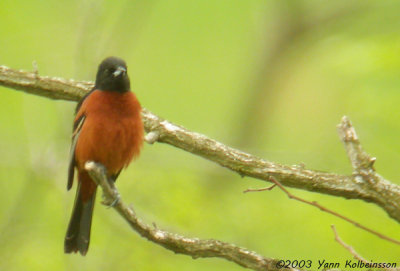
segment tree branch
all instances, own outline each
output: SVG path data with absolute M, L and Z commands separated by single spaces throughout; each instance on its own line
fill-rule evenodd
M 203 240 L 196 238 L 190 238 L 180 235 L 168 232 L 146 224 L 138 218 L 132 208 L 127 206 L 122 200 L 118 192 L 113 183 L 108 181 L 106 175 L 106 170 L 101 164 L 92 162 L 86 162 L 85 167 L 93 180 L 102 187 L 103 191 L 104 204 L 114 207 L 123 218 L 128 222 L 131 227 L 143 237 L 174 252 L 191 256 L 193 258 L 200 258 L 219 257 L 236 263 L 241 266 L 255 270 L 275 270 L 279 260 L 264 257 L 252 251 L 227 243 L 212 239 Z
M 273 177 L 285 186 L 352 199 L 359 199 L 376 204 L 385 210 L 390 217 L 400 222 L 400 187 L 386 180 L 375 172 L 372 167 L 373 159 L 362 150 L 353 127 L 347 118 L 343 118 L 339 128 L 339 132 L 356 172 L 352 175 L 343 175 L 310 170 L 306 169 L 301 166 L 289 166 L 271 162 L 232 148 L 198 133 L 192 132 L 159 117 L 143 108 L 142 116 L 146 131 L 153 134 L 147 138 L 150 143 L 156 141 L 169 144 L 207 159 L 238 173 L 242 176 L 247 176 L 266 181 L 270 181 L 269 177 Z M 53 99 L 78 100 L 93 87 L 93 83 L 39 76 L 37 72 L 17 71 L 4 66 L 0 66 L 0 85 L 37 95 Z
M 72 101 L 78 101 L 89 89 L 93 87 L 93 83 L 80 81 L 68 80 L 61 78 L 43 76 L 39 76 L 37 68 L 34 63 L 34 72 L 26 72 L 24 71 L 11 69 L 5 66 L 0 66 L 0 85 L 33 94 L 53 99 L 60 99 Z
M 400 193 L 400 187 L 388 181 L 378 174 L 376 172 L 373 166 L 377 158 L 371 156 L 365 152 L 361 145 L 355 130 L 350 121 L 346 116 L 344 116 L 337 128 L 341 140 L 344 144 L 347 153 L 353 168 L 353 182 L 357 184 L 358 187 L 362 187 L 363 191 L 370 195 L 371 201 L 382 207 L 391 217 L 400 222 L 398 215 L 400 211 L 400 201 L 399 197 Z
M 374 170 L 373 165 L 376 160 L 376 157 L 370 157 L 363 149 L 353 126 L 349 119 L 345 115 L 341 121 L 337 128 L 338 128 L 338 132 L 341 140 L 344 144 L 347 153 L 355 173 L 357 174 L 362 171 L 366 171 L 373 172 Z

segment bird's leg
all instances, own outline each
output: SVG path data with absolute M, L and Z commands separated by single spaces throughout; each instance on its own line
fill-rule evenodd
M 108 182 L 111 188 L 114 192 L 115 196 L 116 194 L 116 198 L 110 205 L 109 203 L 109 207 L 113 207 L 119 202 L 120 198 L 120 193 L 119 195 L 117 188 L 116 190 L 115 182 L 119 174 L 115 175 L 114 175 L 109 178 L 108 177 Z

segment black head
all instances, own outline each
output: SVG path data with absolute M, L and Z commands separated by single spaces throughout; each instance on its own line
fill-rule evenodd
M 125 92 L 130 90 L 130 82 L 129 78 L 127 74 L 127 67 L 125 61 L 119 58 L 115 57 L 108 57 L 102 61 L 98 68 L 97 76 L 96 77 L 95 88 L 101 90 L 108 91 Z

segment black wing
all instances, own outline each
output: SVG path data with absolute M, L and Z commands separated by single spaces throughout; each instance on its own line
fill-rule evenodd
M 68 172 L 68 177 L 67 190 L 71 189 L 71 188 L 73 184 L 74 176 L 75 162 L 75 150 L 81 129 L 86 118 L 87 117 L 83 114 L 74 122 L 72 140 L 70 151 L 70 160 Z
M 86 117 L 83 113 L 74 123 L 73 126 L 73 130 L 72 141 L 70 151 L 70 160 L 68 172 L 68 178 L 67 189 L 70 190 L 72 186 L 74 178 L 75 158 L 75 149 L 79 135 L 81 129 L 83 125 L 84 121 Z M 94 88 L 84 95 L 83 97 L 78 103 L 75 110 L 75 114 L 77 114 L 81 106 L 84 101 L 95 89 L 95 86 Z

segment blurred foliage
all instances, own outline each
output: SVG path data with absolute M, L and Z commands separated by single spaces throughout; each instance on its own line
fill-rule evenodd
M 399 185 L 400 133 L 398 104 L 400 100 L 400 1 L 234 0 L 162 0 L 134 1 L 62 0 L 56 1 L 1 0 L 0 5 L 0 64 L 20 69 L 32 70 L 32 61 L 37 61 L 40 74 L 92 81 L 99 62 L 106 56 L 117 55 L 128 61 L 132 86 L 144 107 L 178 124 L 269 160 L 289 164 L 304 163 L 308 168 L 350 174 L 351 168 L 334 128 L 344 114 L 351 118 L 366 150 L 378 159 L 376 165 L 378 172 Z M 48 100 L 1 87 L 0 128 L 0 270 L 243 270 L 234 264 L 220 259 L 194 259 L 172 253 L 139 237 L 114 211 L 97 204 L 93 225 L 91 247 L 87 256 L 63 255 L 63 240 L 73 203 L 74 192 L 66 192 L 66 177 L 74 103 Z M 151 146 L 146 145 L 140 158 L 121 174 L 117 184 L 125 200 L 132 203 L 138 215 L 148 222 L 154 222 L 161 228 L 200 238 L 215 238 L 247 247 L 268 257 L 336 261 L 344 261 L 353 257 L 334 241 L 330 225 L 335 224 L 341 237 L 367 259 L 377 261 L 399 261 L 400 248 L 315 209 L 290 200 L 280 191 L 243 194 L 245 188 L 265 186 L 263 182 L 239 176 L 205 160 L 167 145 L 157 144 Z M 296 195 L 316 201 L 394 238 L 400 238 L 399 225 L 374 204 L 293 190 Z

